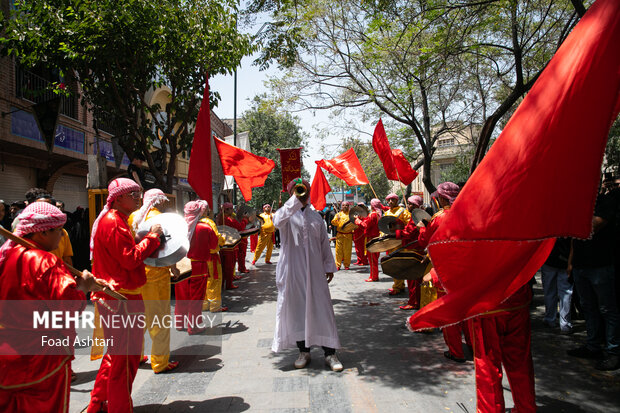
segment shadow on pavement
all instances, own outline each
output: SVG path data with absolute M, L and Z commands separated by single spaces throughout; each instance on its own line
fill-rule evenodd
M 249 410 L 251 406 L 240 397 L 220 397 L 202 401 L 176 400 L 163 406 L 159 404 L 154 404 L 137 406 L 133 409 L 135 413 L 189 412 L 243 412 Z

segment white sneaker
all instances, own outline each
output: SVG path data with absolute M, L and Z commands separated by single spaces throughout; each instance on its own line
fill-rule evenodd
M 310 354 L 309 352 L 300 352 L 299 356 L 295 362 L 294 364 L 295 368 L 299 369 L 303 368 L 309 363 L 311 359 Z
M 325 364 L 329 366 L 333 372 L 339 372 L 343 370 L 343 366 L 335 354 L 334 355 L 330 355 L 325 358 Z

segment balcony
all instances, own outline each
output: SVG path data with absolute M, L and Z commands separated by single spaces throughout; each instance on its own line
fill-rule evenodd
M 50 89 L 51 81 L 44 78 L 32 72 L 16 66 L 16 96 L 34 103 L 42 103 L 58 96 Z M 60 113 L 77 120 L 77 98 L 75 88 L 68 87 L 71 93 L 69 96 L 61 96 Z

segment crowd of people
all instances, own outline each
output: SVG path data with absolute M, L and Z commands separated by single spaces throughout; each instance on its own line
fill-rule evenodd
M 109 184 L 107 201 L 88 234 L 83 210 L 77 210 L 72 224 L 61 204 L 40 188 L 28 190 L 24 203 L 0 204 L 0 225 L 34 244 L 34 250 L 7 240 L 0 251 L 0 300 L 51 299 L 72 301 L 83 311 L 88 292 L 99 316 L 142 314 L 149 320 L 174 313 L 183 322 L 173 327 L 192 336 L 203 333 L 206 327 L 194 322 L 205 311 L 217 314 L 228 309 L 222 302 L 222 291 L 239 288 L 234 282 L 248 272 L 247 248 L 253 253 L 251 270 L 265 253 L 265 264 L 269 266 L 278 230 L 279 257 L 275 271 L 278 294 L 273 352 L 293 347 L 300 350 L 294 366 L 302 369 L 310 362 L 311 347 L 322 346 L 327 367 L 337 372 L 344 368 L 336 353 L 340 345 L 328 284 L 339 269 L 350 269 L 352 252 L 355 247 L 358 266 L 369 267 L 366 282 L 379 281 L 379 253 L 366 251 L 366 243 L 383 235 L 378 226 L 382 216 L 391 216 L 397 224 L 387 237 L 401 240 L 399 251 L 411 251 L 423 257 L 434 233 L 443 223 L 460 191 L 458 184 L 442 182 L 426 206 L 420 196 L 411 196 L 401 205 L 397 194 L 389 194 L 384 201 L 372 198 L 369 209 L 363 204 L 356 205 L 367 213 L 350 215 L 350 202 L 342 201 L 338 212 L 321 214 L 309 206 L 309 182 L 298 178 L 288 185 L 290 198 L 274 212 L 268 203 L 257 217 L 261 228 L 231 245 L 222 232 L 222 224 L 244 234 L 251 226 L 249 214 L 234 210 L 232 203 L 223 203 L 215 216 L 206 200 L 191 201 L 184 205 L 184 217 L 188 227 L 190 276 L 183 278 L 177 266 L 155 267 L 143 263 L 166 240 L 161 225 L 153 223 L 144 237 L 136 241 L 137 228 L 164 211 L 160 210 L 169 200 L 159 188 L 143 191 L 131 178 L 117 178 Z M 596 203 L 591 240 L 559 239 L 541 270 L 545 305 L 544 323 L 562 334 L 572 334 L 574 306 L 585 320 L 587 339 L 581 347 L 567 350 L 568 355 L 596 360 L 595 368 L 608 371 L 620 368 L 620 324 L 618 283 L 620 184 L 604 185 Z M 459 323 L 442 328 L 448 362 L 466 363 L 462 340 L 474 355 L 478 412 L 503 411 L 502 367 L 507 373 L 517 412 L 536 411 L 529 306 L 532 295 L 531 285 L 525 285 L 494 310 Z M 72 356 L 0 356 L 0 410 L 10 412 L 38 406 L 38 411 L 67 411 L 70 388 Z M 145 328 L 102 325 L 93 334 L 115 342 L 105 350 L 93 346 L 92 358 L 102 358 L 87 411 L 132 411 L 131 389 L 139 364 L 147 360 L 142 347 Z M 422 278 L 406 281 L 396 278 L 386 294 L 395 296 L 408 292 L 408 302 L 399 309 L 412 312 L 447 294 L 430 263 Z M 178 362 L 170 360 L 170 329 L 146 322 L 152 342 L 151 367 L 155 375 L 177 369 Z M 92 274 L 86 266 L 77 278 L 69 271 L 77 244 L 92 258 Z M 18 366 L 27 361 L 39 367 L 25 372 Z M 16 322 L 0 315 L 3 327 L 12 327 Z M 127 301 L 118 301 L 109 290 L 125 295 Z M 418 208 L 427 209 L 427 216 L 415 213 Z M 294 189 L 301 185 L 308 190 L 298 192 Z M 172 312 L 171 296 L 177 298 Z M 335 240 L 335 257 L 330 242 Z

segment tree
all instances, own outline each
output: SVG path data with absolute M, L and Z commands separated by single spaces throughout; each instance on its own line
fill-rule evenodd
M 50 1 L 17 1 L 15 10 L 5 25 L 6 32 L 0 40 L 1 53 L 15 57 L 20 64 L 30 67 L 41 63 L 79 81 L 85 101 L 100 120 L 111 118 L 119 144 L 131 159 L 142 153 L 160 188 L 171 192 L 177 155 L 188 148 L 193 138 L 193 128 L 199 108 L 207 74 L 231 73 L 238 65 L 242 57 L 251 53 L 250 37 L 239 33 L 236 28 L 237 0 L 190 0 L 182 2 L 167 0 L 155 2 L 144 0 L 75 0 Z M 168 89 L 168 104 L 149 104 L 149 93 L 163 85 Z M 212 102 L 218 99 L 217 95 L 212 95 Z M 154 145 L 160 149 L 152 152 Z
M 618 117 L 612 126 L 609 135 L 605 151 L 605 171 L 610 173 L 617 177 L 620 173 L 620 117 Z
M 254 189 L 252 199 L 249 204 L 261 212 L 263 204 L 273 204 L 277 207 L 281 195 L 283 195 L 283 203 L 288 198 L 288 194 L 282 194 L 282 177 L 279 153 L 276 149 L 296 148 L 306 146 L 306 137 L 302 131 L 296 118 L 285 112 L 279 112 L 262 96 L 256 96 L 253 100 L 251 109 L 243 113 L 242 123 L 249 132 L 249 138 L 252 153 L 274 160 L 277 164 L 265 182 L 264 187 Z M 302 177 L 307 178 L 308 174 L 302 165 Z
M 496 126 L 527 91 L 578 19 L 580 0 L 573 0 L 572 4 L 558 0 L 490 0 L 473 2 L 453 0 L 417 1 L 377 0 L 328 2 L 321 0 L 294 1 L 284 0 L 254 1 L 254 7 L 272 11 L 275 24 L 263 35 L 264 49 L 259 63 L 264 65 L 275 59 L 282 65 L 293 65 L 293 71 L 273 83 L 274 90 L 284 102 L 291 103 L 302 109 L 358 108 L 363 116 L 369 117 L 378 110 L 406 128 L 405 137 L 411 136 L 421 154 L 423 169 L 425 187 L 432 192 L 435 188 L 431 179 L 430 168 L 438 137 L 447 133 L 460 133 L 459 126 L 484 125 L 476 142 L 479 148 L 473 161 L 476 165 L 486 152 Z

